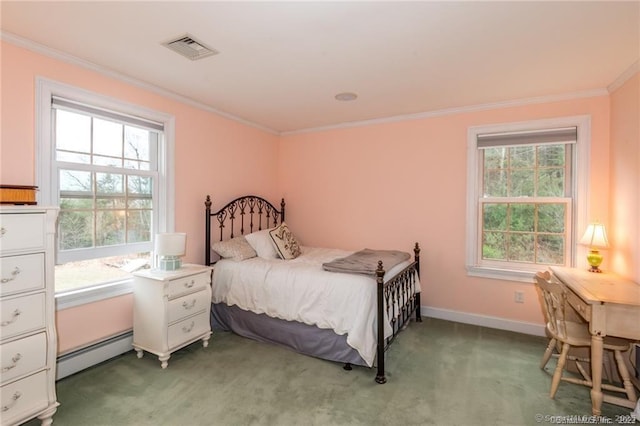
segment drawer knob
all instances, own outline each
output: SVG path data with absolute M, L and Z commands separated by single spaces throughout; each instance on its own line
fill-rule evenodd
M 185 287 L 190 288 L 194 286 L 195 285 L 195 281 L 193 280 L 189 281 L 191 282 L 185 282 L 184 285 Z
M 189 327 L 182 327 L 182 329 L 184 333 L 188 333 L 191 332 L 194 327 L 195 324 L 194 321 L 192 321 Z
M 21 270 L 17 267 L 15 267 L 13 271 L 11 273 L 11 277 L 9 278 L 2 278 L 0 281 L 1 284 L 7 283 L 15 279 L 21 272 Z
M 12 357 L 12 364 L 8 366 L 2 368 L 2 372 L 6 372 L 16 367 L 18 362 L 22 357 L 22 356 L 19 352 Z
M 12 401 L 8 404 L 2 407 L 2 412 L 5 412 L 12 408 L 20 398 L 23 395 L 18 391 L 17 391 L 13 394 L 12 399 Z
M 185 310 L 189 310 L 193 308 L 194 307 L 196 303 L 196 299 L 194 299 L 190 302 L 192 303 L 183 302 L 183 304 L 182 305 Z
M 2 323 L 0 323 L 0 326 L 4 327 L 5 326 L 9 325 L 15 322 L 21 314 L 21 310 L 17 309 L 12 313 L 12 317 L 10 320 L 2 321 Z
M 5 228 L 3 227 L 1 228 L 0 229 L 0 237 L 5 236 L 3 235 L 7 232 Z

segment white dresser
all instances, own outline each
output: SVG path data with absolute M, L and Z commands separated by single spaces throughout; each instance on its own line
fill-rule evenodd
M 176 271 L 162 271 L 152 269 L 134 273 L 134 309 L 133 346 L 139 358 L 143 357 L 143 350 L 157 355 L 163 368 L 167 368 L 171 353 L 202 338 L 204 348 L 208 346 L 208 341 L 211 335 L 210 318 L 211 294 L 211 281 L 212 267 L 188 264 Z
M 57 342 L 55 329 L 54 266 L 55 239 L 57 208 L 46 208 L 34 206 L 0 206 L 0 338 L 1 388 L 0 392 L 1 406 L 0 419 L 3 426 L 23 423 L 37 416 L 42 421 L 42 425 L 49 425 L 59 404 L 56 400 L 55 379 Z

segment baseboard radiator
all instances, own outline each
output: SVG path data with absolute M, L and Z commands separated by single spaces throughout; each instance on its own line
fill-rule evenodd
M 56 380 L 58 380 L 76 373 L 90 367 L 132 350 L 133 332 L 129 331 L 122 334 L 115 336 L 94 344 L 63 355 L 58 357 L 57 364 Z

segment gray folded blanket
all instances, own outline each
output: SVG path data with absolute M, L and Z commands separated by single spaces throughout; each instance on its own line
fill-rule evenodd
M 391 250 L 380 250 L 364 249 L 346 257 L 337 259 L 323 264 L 324 269 L 331 272 L 351 273 L 356 274 L 375 275 L 378 265 L 378 261 L 382 261 L 385 271 L 388 271 L 398 264 L 410 259 L 410 254 L 406 252 Z

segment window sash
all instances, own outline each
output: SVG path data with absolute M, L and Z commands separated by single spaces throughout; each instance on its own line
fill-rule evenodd
M 60 190 L 60 170 L 81 171 L 129 176 L 151 177 L 152 181 L 152 194 L 148 197 L 152 200 L 151 217 L 151 225 L 149 241 L 141 242 L 125 242 L 121 244 L 105 245 L 97 245 L 85 248 L 61 249 L 59 241 L 56 253 L 56 263 L 61 264 L 76 261 L 146 252 L 151 252 L 153 248 L 151 236 L 158 232 L 158 204 L 159 194 L 158 149 L 163 137 L 164 125 L 142 119 L 109 111 L 70 101 L 54 96 L 51 102 L 53 155 L 54 185 L 56 192 L 54 196 L 57 206 L 65 195 L 78 195 L 77 192 Z M 106 166 L 89 163 L 80 163 L 57 160 L 57 152 L 66 150 L 58 150 L 55 129 L 57 109 L 62 109 L 90 117 L 93 123 L 94 118 L 104 119 L 126 126 L 135 126 L 150 131 L 150 138 L 155 139 L 150 145 L 150 153 L 149 170 L 143 170 L 124 167 L 128 159 L 123 151 L 121 156 L 113 157 L 121 161 L 121 166 Z M 89 210 L 93 218 L 92 226 L 93 241 L 96 245 L 95 234 L 98 230 L 95 219 L 100 212 L 108 210 L 99 208 L 94 202 Z M 94 200 L 98 198 L 105 198 L 104 194 L 98 193 L 96 188 L 93 184 L 91 190 L 81 193 Z M 94 146 L 92 140 L 90 151 L 81 153 L 91 157 L 95 155 Z M 125 205 L 121 210 L 126 213 L 140 210 Z M 125 186 L 123 196 L 128 192 Z
M 576 233 L 588 224 L 589 186 L 588 176 L 591 138 L 591 119 L 589 115 L 578 115 L 525 121 L 472 126 L 467 129 L 467 192 L 466 215 L 467 219 L 465 227 L 466 240 L 465 249 L 466 268 L 468 275 L 472 276 L 530 283 L 535 272 L 541 269 L 541 265 L 531 269 L 501 265 L 479 264 L 480 243 L 479 200 L 483 197 L 482 188 L 483 171 L 478 160 L 485 149 L 478 147 L 478 136 L 483 135 L 522 134 L 554 129 L 576 128 L 576 141 L 568 141 L 567 146 L 571 151 L 571 156 L 565 161 L 570 161 L 571 174 L 566 176 L 567 188 L 571 188 L 571 192 L 565 195 L 572 198 L 569 221 L 571 225 L 569 248 L 571 253 L 567 260 L 567 266 L 579 266 L 586 265 L 582 255 L 586 253 L 586 249 L 578 245 Z

